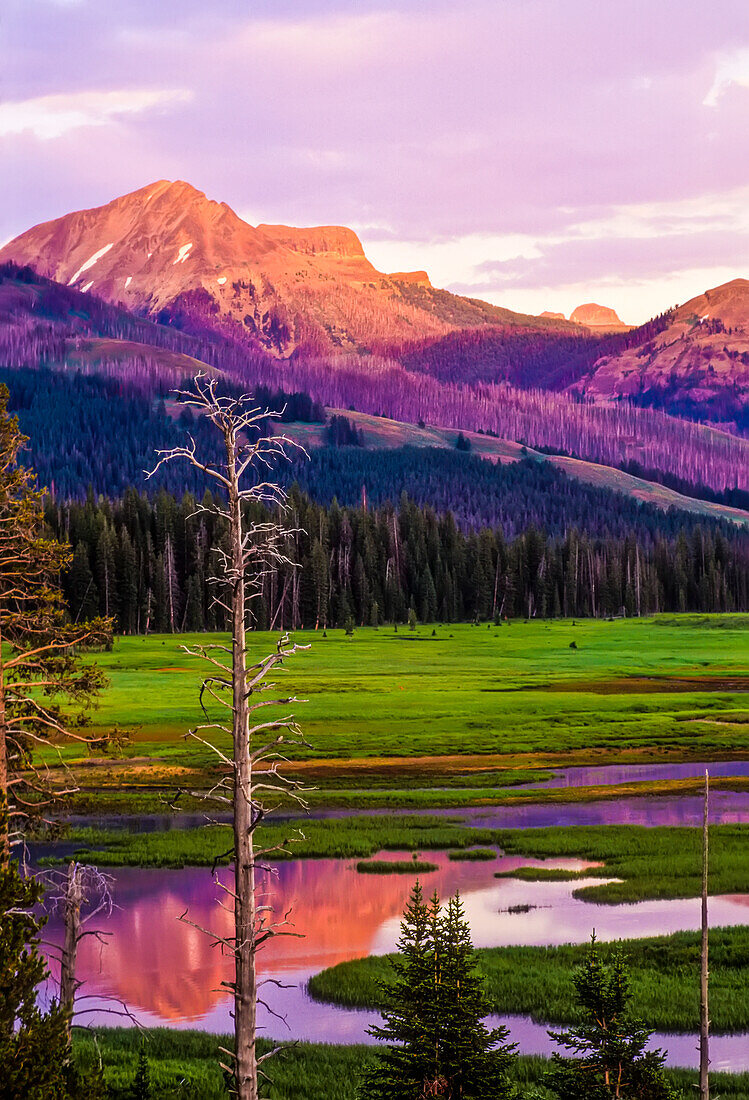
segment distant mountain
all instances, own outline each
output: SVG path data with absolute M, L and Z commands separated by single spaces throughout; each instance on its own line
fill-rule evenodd
M 596 398 L 629 398 L 640 404 L 667 408 L 671 413 L 735 424 L 743 430 L 749 429 L 749 280 L 737 279 L 699 295 L 673 311 L 662 330 L 649 339 L 612 355 L 603 356 L 573 388 Z
M 381 344 L 440 337 L 454 330 L 478 326 L 505 326 L 546 331 L 572 330 L 566 322 L 541 320 L 433 288 L 425 271 L 382 274 L 369 262 L 354 231 L 340 226 L 297 228 L 281 225 L 249 225 L 224 203 L 214 202 L 187 183 L 162 180 L 94 209 L 79 211 L 29 229 L 0 250 L 0 260 L 33 265 L 38 272 L 65 284 L 161 320 L 194 320 L 253 341 L 276 354 L 286 355 L 303 346 L 314 352 L 367 350 Z
M 595 331 L 624 331 L 629 327 L 622 323 L 614 309 L 594 303 L 586 303 L 576 308 L 571 314 L 569 319 L 572 323 L 584 326 Z
M 668 476 L 682 493 L 701 483 L 717 492 L 749 491 L 748 441 L 624 402 L 589 403 L 560 391 L 577 379 L 587 377 L 601 358 L 655 339 L 670 322 L 670 314 L 634 331 L 595 337 L 482 326 L 456 331 L 435 341 L 414 341 L 380 352 L 356 355 L 293 354 L 285 359 L 208 326 L 193 332 L 139 317 L 118 306 L 8 262 L 0 265 L 0 377 L 10 385 L 12 398 L 31 408 L 24 424 L 33 436 L 40 432 L 49 440 L 58 432 L 45 479 L 57 471 L 63 455 L 72 455 L 64 481 L 72 490 L 89 481 L 117 485 L 145 469 L 143 455 L 166 440 L 159 403 L 185 377 L 204 367 L 222 372 L 230 386 L 298 395 L 303 406 L 326 405 L 446 428 L 483 431 L 539 448 L 632 470 L 649 479 Z M 281 393 L 270 404 L 280 408 L 288 399 Z M 116 457 L 130 449 L 130 464 Z
M 626 332 L 631 328 L 624 324 L 613 309 L 594 303 L 587 303 L 575 308 L 568 320 L 574 325 L 589 330 L 591 334 Z M 539 316 L 545 319 L 559 321 L 567 320 L 562 312 L 544 311 Z

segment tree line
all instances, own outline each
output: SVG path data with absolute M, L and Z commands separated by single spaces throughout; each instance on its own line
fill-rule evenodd
M 573 529 L 557 539 L 532 525 L 510 540 L 497 528 L 462 531 L 451 513 L 420 507 L 404 494 L 398 505 L 343 507 L 337 501 L 321 506 L 295 487 L 289 495 L 287 559 L 268 572 L 253 604 L 256 626 L 261 629 L 291 629 L 406 622 L 414 617 L 423 622 L 496 621 L 505 618 L 638 615 L 683 611 L 719 612 L 749 610 L 749 549 L 746 538 L 728 539 L 720 529 L 684 528 L 669 538 L 657 534 L 647 546 L 633 536 L 597 539 Z M 63 581 L 72 619 L 83 621 L 98 614 L 114 617 L 117 630 L 126 633 L 226 630 L 227 612 L 212 601 L 208 582 L 216 555 L 226 548 L 227 529 L 221 518 L 209 513 L 214 498 L 186 494 L 179 500 L 162 489 L 152 500 L 130 488 L 118 501 L 90 496 L 83 503 L 47 501 L 45 515 L 50 532 L 73 546 L 72 563 Z M 251 518 L 259 523 L 273 517 L 261 508 Z

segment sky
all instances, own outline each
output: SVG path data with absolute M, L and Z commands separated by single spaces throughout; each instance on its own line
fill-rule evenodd
M 452 0 L 1 0 L 0 34 L 0 244 L 37 222 L 104 202 L 160 178 L 187 180 L 252 223 L 346 224 L 358 231 L 369 257 L 381 271 L 426 269 L 434 284 L 525 312 L 570 311 L 587 300 L 609 305 L 628 323 L 637 323 L 728 279 L 749 276 L 749 3 L 741 0 Z

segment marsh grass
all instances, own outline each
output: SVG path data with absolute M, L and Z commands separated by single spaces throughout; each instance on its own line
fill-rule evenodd
M 347 817 L 331 820 L 312 819 L 262 826 L 262 846 L 270 847 L 287 843 L 288 858 L 367 858 L 383 850 L 402 851 L 441 850 L 493 842 L 493 830 L 465 827 L 457 820 L 427 815 L 375 816 Z M 176 829 L 166 832 L 138 833 L 90 828 L 72 828 L 65 838 L 66 851 L 74 844 L 76 859 L 105 866 L 179 867 L 211 865 L 217 853 L 226 849 L 227 830 L 219 826 L 207 826 L 202 828 Z
M 561 868 L 548 868 L 532 866 L 528 866 L 509 871 L 499 871 L 494 874 L 494 878 L 509 878 L 532 882 L 559 882 L 572 881 L 590 877 L 592 870 L 578 871 Z
M 485 987 L 493 1013 L 530 1015 L 540 1023 L 569 1024 L 578 1022 L 572 976 L 586 956 L 587 944 L 557 947 L 512 947 L 477 950 L 477 965 L 485 979 Z M 695 1032 L 699 1026 L 699 933 L 687 932 L 664 937 L 629 940 L 622 944 L 629 963 L 633 1003 L 648 1027 L 667 1032 Z M 714 1034 L 749 1030 L 749 927 L 711 929 L 710 954 L 711 1025 Z M 324 970 L 309 981 L 309 992 L 315 999 L 353 1007 L 379 1009 L 384 1001 L 379 983 L 392 977 L 391 955 L 352 961 Z M 615 945 L 603 944 L 599 948 L 604 959 L 610 955 Z
M 356 865 L 356 872 L 363 874 L 385 875 L 390 874 L 416 874 L 432 872 L 438 870 L 438 864 L 426 861 L 414 859 L 412 860 L 377 860 L 359 861 Z
M 650 827 L 622 825 L 501 831 L 495 834 L 495 840 L 507 853 L 542 858 L 577 858 L 592 862 L 602 862 L 602 866 L 587 869 L 586 877 L 619 879 L 623 880 L 585 886 L 575 891 L 575 896 L 597 903 L 617 904 L 648 899 L 698 897 L 701 889 L 701 861 L 700 830 L 687 827 Z M 749 893 L 749 825 L 717 825 L 710 827 L 710 894 Z M 537 869 L 531 868 L 515 877 L 538 878 Z M 558 877 L 553 870 L 549 877 Z
M 290 858 L 370 858 L 382 851 L 468 850 L 493 845 L 508 854 L 544 859 L 575 858 L 602 865 L 587 869 L 584 877 L 621 880 L 584 885 L 575 891 L 576 896 L 599 903 L 616 904 L 647 899 L 698 897 L 701 886 L 701 831 L 690 827 L 578 826 L 512 830 L 469 827 L 457 819 L 426 815 L 371 815 L 265 825 L 262 831 L 264 847 L 285 844 Z M 168 832 L 136 833 L 74 828 L 64 840 L 68 859 L 71 846 L 77 859 L 102 866 L 174 867 L 211 865 L 217 853 L 226 849 L 226 830 L 216 825 L 195 829 L 175 829 Z M 749 893 L 749 825 L 718 825 L 710 827 L 711 866 L 709 887 L 712 894 Z M 550 869 L 522 868 L 512 876 L 527 879 L 565 879 L 578 876 Z
M 225 1100 L 227 1096 L 218 1062 L 218 1046 L 231 1047 L 231 1038 L 194 1031 L 148 1028 L 143 1034 L 134 1028 L 75 1030 L 74 1049 L 79 1060 L 90 1065 L 101 1054 L 106 1079 L 112 1100 L 130 1100 L 142 1038 L 146 1041 L 154 1100 Z M 269 1091 L 270 1100 L 355 1100 L 357 1081 L 362 1070 L 376 1055 L 373 1047 L 300 1043 L 287 1048 L 282 1056 L 267 1065 L 272 1081 Z M 711 1073 L 711 1085 L 720 1100 L 749 1100 L 749 1074 L 738 1075 Z M 522 1096 L 527 1088 L 540 1085 L 549 1063 L 540 1057 L 520 1057 L 514 1067 L 513 1076 Z M 672 1069 L 667 1076 L 686 1096 L 696 1095 L 697 1073 Z M 261 1039 L 258 1052 L 264 1052 L 269 1044 Z
M 448 852 L 448 858 L 453 861 L 488 861 L 495 860 L 498 854 L 495 850 L 486 848 L 472 848 L 468 849 L 452 851 Z

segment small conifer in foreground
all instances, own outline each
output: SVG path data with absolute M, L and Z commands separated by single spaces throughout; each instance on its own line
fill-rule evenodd
M 514 1047 L 507 1046 L 507 1029 L 488 1030 L 483 1021 L 489 1010 L 481 975 L 476 971 L 470 931 L 459 895 L 451 898 L 443 911 L 436 893 L 427 903 L 417 880 L 404 912 L 399 943 L 400 955 L 393 960 L 394 980 L 382 984 L 385 1003 L 382 1026 L 373 1026 L 371 1034 L 389 1046 L 380 1051 L 376 1063 L 365 1072 L 359 1091 L 360 1100 L 417 1100 L 431 1096 L 443 1100 L 501 1100 L 512 1095 L 507 1073 L 514 1056 Z
M 619 1100 L 678 1100 L 679 1095 L 666 1080 L 664 1073 L 665 1054 L 660 1050 L 647 1049 L 652 1034 L 631 1012 L 631 995 L 626 961 L 620 948 L 616 949 L 609 964 L 602 961 L 593 935 L 586 963 L 577 969 L 573 977 L 581 1018 L 580 1025 L 552 1035 L 555 1041 L 576 1056 L 567 1058 L 556 1053 L 545 1083 L 561 1100 L 609 1100 L 615 1096 Z

